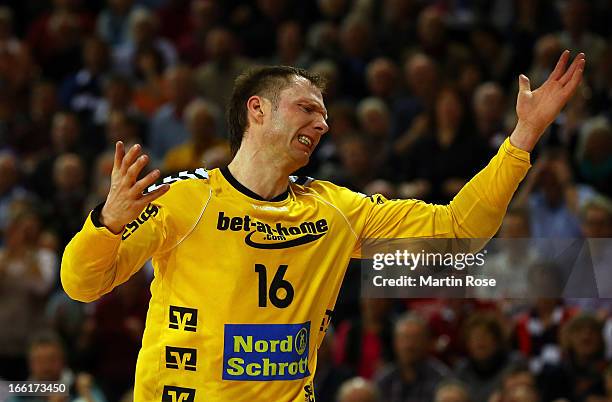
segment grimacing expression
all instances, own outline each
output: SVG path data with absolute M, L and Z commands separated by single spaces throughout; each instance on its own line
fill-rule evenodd
M 280 92 L 276 107 L 268 101 L 266 107 L 270 112 L 270 118 L 264 121 L 264 133 L 268 136 L 269 144 L 278 156 L 285 155 L 288 163 L 298 168 L 307 164 L 309 159 L 320 140 L 322 135 L 326 133 L 329 128 L 326 121 L 327 113 L 320 90 L 310 83 L 307 79 L 300 77 L 295 77 L 293 83 Z

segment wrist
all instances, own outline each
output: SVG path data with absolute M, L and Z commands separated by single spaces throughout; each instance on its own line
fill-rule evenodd
M 124 230 L 124 225 L 119 223 L 112 219 L 112 215 L 109 214 L 105 209 L 105 207 L 102 207 L 99 217 L 99 222 L 110 231 L 114 234 L 119 234 Z
M 541 130 L 540 130 L 525 122 L 519 120 L 515 128 L 510 136 L 510 143 L 515 147 L 528 152 L 531 152 L 535 146 L 541 135 Z

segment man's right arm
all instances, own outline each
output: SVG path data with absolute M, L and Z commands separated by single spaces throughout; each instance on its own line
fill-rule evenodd
M 71 298 L 84 302 L 92 302 L 129 279 L 154 254 L 162 248 L 168 237 L 165 232 L 167 227 L 165 216 L 166 212 L 163 206 L 150 203 L 142 212 L 138 218 L 128 224 L 122 233 L 114 234 L 100 222 L 101 205 L 91 212 L 81 230 L 73 238 L 67 246 L 63 255 L 61 267 L 61 280 L 64 290 Z
M 138 176 L 148 161 L 148 156 L 140 155 L 141 147 L 137 144 L 126 153 L 122 142 L 118 142 L 116 146 L 110 191 L 104 204 L 94 210 L 87 219 L 81 231 L 70 241 L 64 253 L 61 269 L 61 281 L 66 292 L 71 298 L 86 302 L 92 301 L 109 292 L 116 286 L 126 281 L 133 273 L 137 271 L 152 254 L 159 250 L 167 239 L 168 226 L 165 220 L 165 210 L 160 204 L 152 203 L 168 191 L 170 185 L 166 183 L 147 195 L 142 192 L 159 178 L 159 171 L 155 170 L 138 181 Z

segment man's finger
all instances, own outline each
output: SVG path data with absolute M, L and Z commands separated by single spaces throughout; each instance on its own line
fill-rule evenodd
M 522 74 L 519 77 L 519 91 L 522 92 L 529 92 L 531 91 L 530 87 L 530 83 L 528 77 Z
M 133 187 L 133 191 L 140 196 L 146 188 L 155 183 L 155 181 L 160 177 L 160 172 L 157 168 L 144 177 L 136 182 Z
M 568 69 L 565 73 L 559 80 L 559 81 L 562 85 L 566 85 L 568 83 L 575 73 L 580 65 L 584 66 L 584 57 L 585 57 L 584 53 L 579 53 L 576 57 Z
M 121 141 L 117 141 L 116 144 L 114 159 L 113 171 L 118 171 L 121 167 L 121 163 L 125 155 L 125 151 L 123 142 Z
M 138 176 L 144 167 L 148 163 L 149 159 L 147 155 L 142 155 L 137 158 L 135 162 L 129 167 L 126 173 L 126 176 L 129 180 L 130 185 L 135 182 Z
M 170 185 L 166 183 L 157 188 L 153 191 L 147 194 L 141 198 L 139 202 L 142 204 L 142 208 L 146 207 L 147 205 L 163 195 L 164 194 L 170 189 Z
M 576 90 L 582 79 L 585 64 L 585 60 L 583 58 L 578 64 L 574 73 L 571 77 L 570 81 L 563 88 L 563 95 L 565 99 L 569 99 L 573 94 Z
M 565 70 L 565 65 L 566 65 L 569 58 L 570 53 L 569 50 L 565 50 L 560 57 L 554 69 L 550 75 L 548 80 L 557 80 L 562 77 L 563 74 Z
M 125 174 L 140 154 L 141 150 L 141 146 L 138 144 L 134 144 L 136 145 L 132 146 L 125 156 L 122 161 L 121 170 L 122 173 Z

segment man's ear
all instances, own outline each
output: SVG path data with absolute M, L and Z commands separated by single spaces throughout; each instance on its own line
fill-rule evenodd
M 263 117 L 265 113 L 264 110 L 264 99 L 259 96 L 255 95 L 250 97 L 247 101 L 247 111 L 249 119 L 257 124 L 263 124 Z

